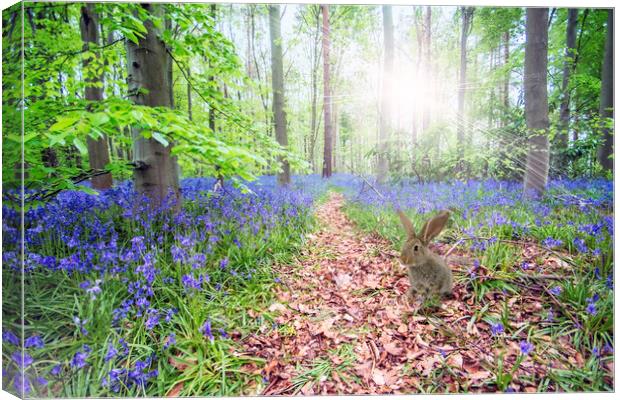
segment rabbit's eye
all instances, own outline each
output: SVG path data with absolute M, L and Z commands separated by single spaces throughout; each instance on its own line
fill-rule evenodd
M 416 252 L 420 249 L 419 248 L 418 245 L 415 245 L 413 249 L 415 253 Z

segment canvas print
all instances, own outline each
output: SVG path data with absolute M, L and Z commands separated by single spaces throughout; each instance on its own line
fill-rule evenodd
M 518 7 L 448 6 L 417 4 L 309 4 L 23 1 L 2 12 L 2 390 L 22 398 L 353 395 L 362 394 L 614 392 L 614 199 L 613 8 Z

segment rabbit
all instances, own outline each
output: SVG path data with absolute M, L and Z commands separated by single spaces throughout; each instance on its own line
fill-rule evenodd
M 403 211 L 398 210 L 399 217 L 407 233 L 407 239 L 401 250 L 400 263 L 408 269 L 408 276 L 411 285 L 407 293 L 408 299 L 413 300 L 417 295 L 421 295 L 425 301 L 429 296 L 437 294 L 447 297 L 452 297 L 452 289 L 453 281 L 452 272 L 443 259 L 428 248 L 429 242 L 440 233 L 446 224 L 450 215 L 450 211 L 442 211 L 437 215 L 426 222 L 418 235 L 416 234 L 413 224 Z

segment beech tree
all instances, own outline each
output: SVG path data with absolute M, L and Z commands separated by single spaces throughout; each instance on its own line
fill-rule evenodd
M 568 146 L 570 111 L 570 100 L 571 90 L 570 85 L 571 73 L 574 69 L 574 64 L 576 60 L 576 33 L 578 14 L 578 9 L 568 9 L 568 13 L 566 31 L 566 45 L 564 65 L 563 69 L 562 88 L 562 100 L 560 108 L 560 116 L 558 133 L 559 139 L 557 143 L 559 151 L 565 151 Z M 564 157 L 559 158 L 564 160 Z
M 323 26 L 323 72 L 324 94 L 324 149 L 322 175 L 323 178 L 329 178 L 332 174 L 332 146 L 333 142 L 332 137 L 331 100 L 330 89 L 330 60 L 329 53 L 330 49 L 329 28 L 329 5 L 321 5 Z
M 96 102 L 103 100 L 103 73 L 97 73 L 97 70 L 103 70 L 100 66 L 101 61 L 99 57 L 95 55 L 83 58 L 83 73 L 85 77 L 86 86 L 85 91 L 85 99 L 89 101 Z M 87 3 L 81 7 L 80 28 L 84 51 L 88 50 L 90 46 L 96 47 L 100 45 L 100 40 L 98 16 L 94 10 L 96 4 L 92 3 Z M 87 136 L 87 143 L 89 162 L 90 167 L 94 170 L 103 170 L 110 161 L 107 136 L 103 134 L 97 139 Z M 112 175 L 109 173 L 101 175 L 95 176 L 91 179 L 92 187 L 96 189 L 106 189 L 112 187 Z M 92 62 L 95 68 L 89 68 Z
M 460 62 L 458 94 L 458 109 L 457 132 L 457 141 L 459 148 L 459 159 L 462 160 L 463 156 L 463 149 L 465 137 L 466 124 L 465 117 L 465 95 L 467 84 L 467 39 L 471 29 L 472 20 L 474 11 L 473 7 L 463 7 L 461 9 L 461 16 L 462 24 L 461 29 L 460 52 Z
M 135 104 L 156 107 L 173 107 L 171 94 L 172 84 L 170 70 L 172 60 L 160 35 L 160 30 L 158 26 L 163 26 L 163 5 L 145 3 L 140 5 L 152 17 L 143 22 L 147 32 L 136 44 L 132 41 L 127 41 L 127 61 L 128 75 L 127 80 L 130 98 Z M 150 198 L 154 206 L 160 205 L 170 192 L 175 201 L 179 202 L 180 198 L 178 168 L 176 157 L 171 155 L 171 146 L 164 144 L 152 137 L 147 139 L 138 127 L 132 127 L 133 141 L 134 185 L 136 190 Z M 160 21 L 156 26 L 155 21 Z
M 548 108 L 547 77 L 548 33 L 547 29 L 548 19 L 548 8 L 528 8 L 526 14 L 526 33 L 524 81 L 525 118 L 529 136 L 528 143 L 528 151 L 525 168 L 524 191 L 526 195 L 540 195 L 544 190 L 547 182 L 549 167 L 549 144 L 547 133 L 549 126 Z
M 388 158 L 392 111 L 390 107 L 389 97 L 392 93 L 393 79 L 394 46 L 392 8 L 391 6 L 382 6 L 384 42 L 384 58 L 383 63 L 384 67 L 381 100 L 381 112 L 379 117 L 380 121 L 378 153 L 377 174 L 377 180 L 380 182 L 384 181 L 389 171 L 389 160 Z
M 601 81 L 600 104 L 599 115 L 602 121 L 602 142 L 598 150 L 597 156 L 599 162 L 605 171 L 613 171 L 613 160 L 611 157 L 613 153 L 613 128 L 607 123 L 607 119 L 613 118 L 613 18 L 613 9 L 608 10 L 604 58 L 602 66 Z
M 275 130 L 277 142 L 284 147 L 288 147 L 288 142 L 286 120 L 286 115 L 284 109 L 284 81 L 282 51 L 282 45 L 280 17 L 280 9 L 279 5 L 269 5 L 269 24 L 270 30 L 271 52 L 272 84 L 273 98 L 272 107 L 274 119 Z M 287 185 L 291 182 L 289 161 L 282 157 L 278 157 L 282 170 L 277 176 L 278 183 L 281 185 Z

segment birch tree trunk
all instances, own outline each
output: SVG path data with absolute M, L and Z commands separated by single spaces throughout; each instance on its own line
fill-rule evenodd
M 128 74 L 127 79 L 130 98 L 135 104 L 155 107 L 159 106 L 172 107 L 171 100 L 172 83 L 169 75 L 171 60 L 164 43 L 160 38 L 160 30 L 156 28 L 151 20 L 146 20 L 144 24 L 147 32 L 144 38 L 139 39 L 138 45 L 127 40 L 127 62 Z M 147 139 L 143 137 L 139 128 L 132 128 L 132 135 L 134 140 L 133 151 L 133 159 L 135 164 L 134 177 L 134 186 L 138 193 L 145 194 L 151 201 L 151 206 L 156 207 L 161 205 L 170 192 L 170 201 L 176 201 L 176 206 L 180 206 L 180 197 L 177 159 L 170 154 L 171 145 L 165 146 L 152 138 Z M 150 14 L 161 18 L 163 9 L 160 4 L 153 4 L 145 3 L 140 5 Z
M 80 26 L 81 36 L 84 43 L 83 47 L 85 51 L 91 46 L 99 46 L 100 39 L 99 30 L 98 17 L 94 10 L 94 3 L 88 3 L 81 7 Z M 107 137 L 105 135 L 95 140 L 89 136 L 87 138 L 87 146 L 89 158 L 89 165 L 91 169 L 100 170 L 104 169 L 110 160 Z M 92 78 L 86 78 L 85 99 L 89 101 L 102 101 L 104 88 L 103 85 L 103 73 Z M 92 177 L 91 182 L 93 189 L 106 189 L 112 187 L 112 177 L 111 173 Z M 83 70 L 88 70 L 89 65 L 94 60 L 86 57 L 83 60 Z
M 286 115 L 284 109 L 284 81 L 282 51 L 282 44 L 280 20 L 280 5 L 269 5 L 269 21 L 271 45 L 271 59 L 273 100 L 272 105 L 275 127 L 276 139 L 279 144 L 285 148 L 288 148 L 288 142 L 286 120 Z M 287 185 L 291 183 L 290 172 L 290 167 L 288 161 L 279 155 L 278 160 L 281 165 L 282 171 L 277 174 L 278 185 Z
M 524 85 L 525 114 L 529 137 L 524 184 L 524 192 L 527 196 L 532 195 L 540 195 L 544 190 L 547 183 L 549 167 L 549 143 L 547 135 L 549 126 L 548 109 L 547 76 L 548 38 L 547 24 L 548 20 L 548 8 L 528 8 L 526 16 L 526 35 L 525 58 Z

